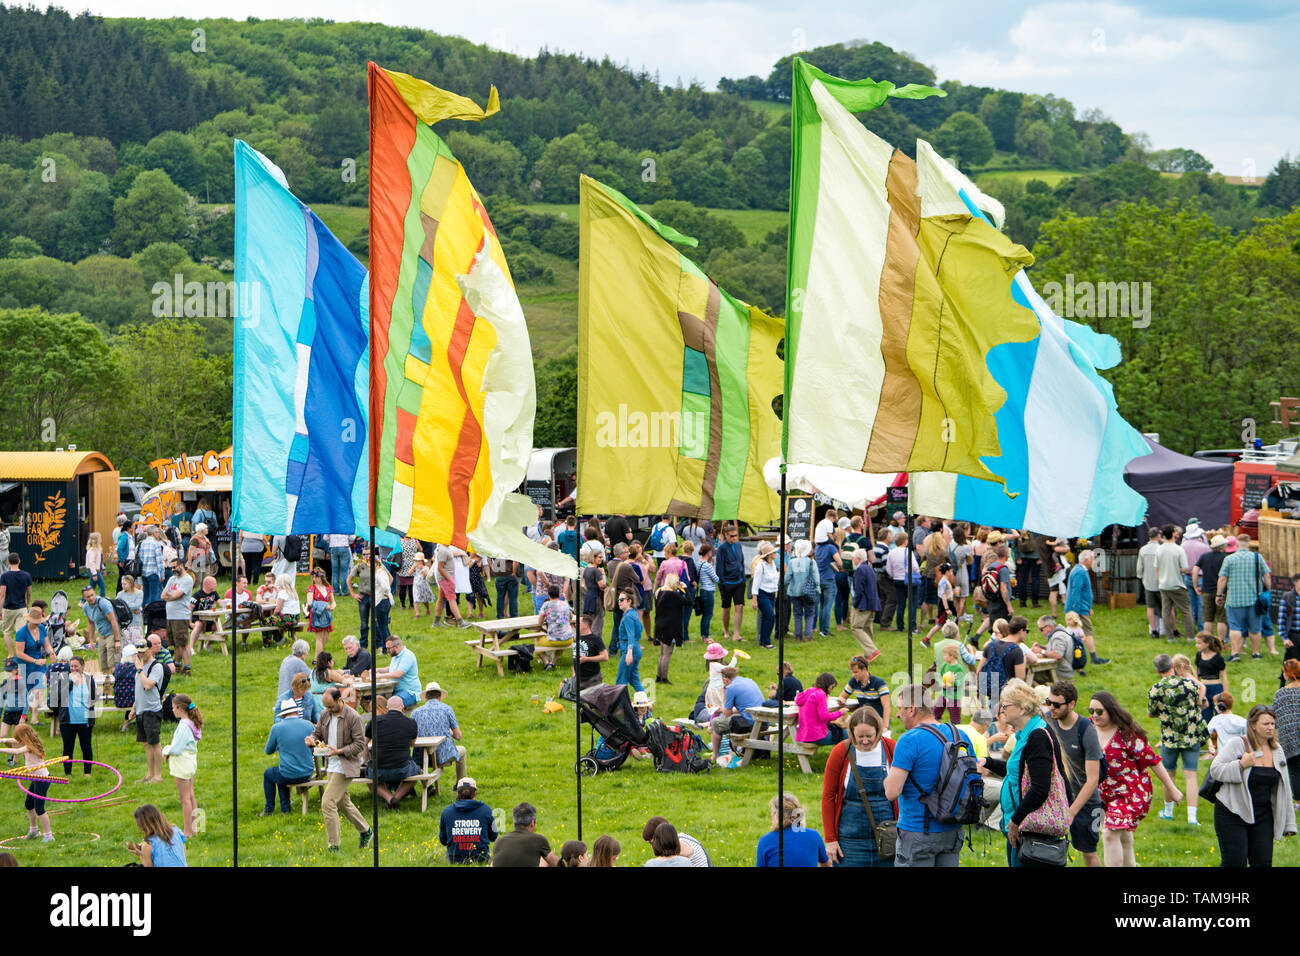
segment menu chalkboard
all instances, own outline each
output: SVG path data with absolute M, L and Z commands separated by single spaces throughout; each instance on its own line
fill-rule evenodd
M 1243 505 L 1243 511 L 1260 507 L 1272 483 L 1272 476 L 1268 474 L 1249 473 L 1244 476 Z
M 785 536 L 791 540 L 812 539 L 814 523 L 814 502 L 812 496 L 800 495 L 787 495 L 785 505 Z
M 306 575 L 310 576 L 312 568 L 315 535 L 301 535 L 302 549 L 296 567 L 296 575 Z
M 1270 574 L 1271 616 L 1276 627 L 1282 603 L 1286 600 L 1286 595 L 1293 591 L 1293 581 L 1291 577 L 1275 574 Z
M 886 489 L 886 504 L 890 515 L 900 510 L 906 513 L 908 510 L 908 493 L 909 489 L 907 485 L 901 486 L 892 486 Z

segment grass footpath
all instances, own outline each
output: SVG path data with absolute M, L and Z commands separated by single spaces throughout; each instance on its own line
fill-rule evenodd
M 566 701 L 561 715 L 543 715 L 540 702 L 557 693 L 562 671 L 497 675 L 494 668 L 476 668 L 462 630 L 431 628 L 426 620 L 413 621 L 411 610 L 393 609 L 392 628 L 418 656 L 420 683 L 441 682 L 463 730 L 470 774 L 478 780 L 481 800 L 506 811 L 525 799 L 539 808 L 538 829 L 556 848 L 576 835 L 574 711 Z M 583 838 L 589 845 L 602 833 L 612 834 L 623 846 L 621 865 L 639 865 L 652 855 L 639 836 L 645 819 L 660 813 L 703 842 L 717 865 L 753 865 L 755 844 L 768 827 L 767 803 L 776 790 L 776 761 L 760 760 L 743 770 L 718 770 L 695 776 L 656 773 L 650 761 L 629 760 L 621 770 L 583 779 Z M 309 814 L 255 819 L 262 806 L 261 771 L 274 760 L 263 755 L 280 662 L 288 650 L 256 648 L 239 655 L 239 853 L 241 865 L 370 865 L 372 851 L 359 852 L 355 832 L 345 822 L 342 853 L 328 854 L 317 792 L 311 797 Z M 1151 657 L 1171 646 L 1146 636 L 1143 610 L 1098 610 L 1095 617 L 1100 650 L 1114 662 L 1089 669 L 1079 683 L 1082 702 L 1095 690 L 1108 689 L 1133 711 L 1158 746 L 1158 722 L 1145 716 L 1146 691 L 1154 680 Z M 1158 820 L 1162 788 L 1153 780 L 1157 800 L 1135 836 L 1138 861 L 1143 866 L 1217 866 L 1212 806 L 1201 809 L 1202 827 L 1189 827 L 1181 804 L 1174 823 Z M 385 865 L 446 865 L 437 838 L 438 815 L 450 801 L 451 770 L 423 816 L 414 793 L 395 811 L 381 809 L 381 862 Z M 674 685 L 658 688 L 655 715 L 671 719 L 688 714 L 705 680 L 701 641 L 694 639 L 676 652 L 670 672 Z M 787 657 L 806 686 L 824 669 L 845 681 L 856 644 L 847 632 L 806 644 L 788 643 Z M 1276 686 L 1277 658 L 1229 666 L 1227 682 L 1244 714 L 1252 701 L 1270 701 Z M 786 758 L 785 784 L 809 809 L 809 824 L 821 830 L 820 793 L 826 750 L 812 759 L 814 775 L 801 775 L 795 758 Z M 884 653 L 875 671 L 896 688 L 906 679 L 906 639 L 891 630 L 877 636 Z M 754 657 L 740 669 L 764 687 L 775 678 L 775 655 L 758 649 L 753 638 L 757 615 L 749 606 L 744 621 L 745 647 Z M 1004 840 L 988 831 L 976 831 L 973 851 L 963 850 L 962 865 L 1005 865 Z M 358 632 L 356 602 L 341 598 L 329 650 L 340 660 L 342 635 Z M 1275 845 L 1275 866 L 1300 864 L 1300 840 Z M 372 810 L 368 794 L 357 786 L 352 797 L 368 821 Z M 653 651 L 647 641 L 642 673 L 653 676 Z M 917 668 L 927 656 L 917 641 Z M 720 612 L 714 617 L 713 634 L 721 631 Z M 605 664 L 605 678 L 613 679 L 614 664 Z M 583 747 L 589 746 L 589 728 L 583 727 Z M 891 729 L 896 738 L 902 731 L 896 718 Z
M 182 817 L 175 784 L 164 764 L 162 784 L 145 785 L 134 782 L 145 774 L 144 746 L 135 742 L 134 725 L 125 732 L 119 731 L 122 714 L 110 713 L 97 723 L 93 732 L 94 760 L 113 766 L 122 773 L 123 785 L 114 795 L 82 804 L 46 804 L 56 842 L 49 844 L 21 839 L 28 828 L 23 796 L 14 781 L 3 781 L 0 790 L 0 848 L 15 854 L 21 866 L 120 866 L 135 861 L 123 844 L 142 839 L 131 813 L 146 802 L 156 804 L 169 821 L 181 827 Z M 186 849 L 189 866 L 228 866 L 232 864 L 230 662 L 216 651 L 194 656 L 192 677 L 173 677 L 169 690 L 189 694 L 204 716 L 203 735 L 199 745 L 199 769 L 195 784 L 199 808 L 206 812 L 206 831 L 190 839 Z M 49 797 L 82 798 L 106 791 L 116 781 L 111 773 L 99 767 L 86 779 L 80 765 L 74 763 L 71 784 L 51 786 Z M 78 607 L 80 581 L 36 583 L 32 597 L 48 599 L 58 589 L 66 590 L 73 604 L 68 617 L 85 619 Z M 50 715 L 42 715 L 37 729 L 49 758 L 62 755 L 61 737 L 49 738 Z M 176 723 L 163 722 L 161 743 L 169 743 Z M 106 583 L 113 589 L 117 575 L 110 569 Z M 85 650 L 77 656 L 90 660 L 95 654 Z M 61 776 L 61 767 L 54 766 L 52 776 Z M 78 745 L 73 758 L 82 756 Z

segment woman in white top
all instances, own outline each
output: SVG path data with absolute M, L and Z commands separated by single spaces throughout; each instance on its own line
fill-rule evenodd
M 268 626 L 276 628 L 290 628 L 298 623 L 301 613 L 301 605 L 296 589 L 295 575 L 291 571 L 278 577 L 275 594 L 276 600 L 274 611 L 266 618 Z M 264 643 L 269 645 L 270 641 L 268 634 L 264 633 Z M 292 636 L 286 633 L 282 636 Z
M 771 637 L 775 624 L 775 605 L 779 583 L 779 572 L 773 559 L 777 549 L 771 542 L 765 541 L 758 546 L 758 555 L 751 567 L 753 605 L 759 611 L 759 629 L 758 642 L 760 647 L 772 649 Z

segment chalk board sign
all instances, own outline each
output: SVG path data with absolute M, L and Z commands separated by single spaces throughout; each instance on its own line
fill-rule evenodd
M 1282 604 L 1286 599 L 1286 595 L 1293 591 L 1293 581 L 1291 577 L 1275 574 L 1270 574 L 1271 616 L 1276 629 Z
M 1261 507 L 1267 493 L 1272 484 L 1272 476 L 1268 474 L 1249 473 L 1244 476 L 1243 511 Z
M 900 510 L 904 512 L 908 512 L 908 486 L 893 486 L 886 489 L 886 503 L 887 509 L 890 515 Z
M 815 508 L 813 498 L 806 495 L 788 495 L 786 499 L 785 518 L 785 533 L 788 538 L 794 540 L 806 539 L 811 541 L 813 533 Z
M 549 520 L 554 518 L 554 507 L 552 499 L 552 492 L 551 483 L 544 480 L 526 480 L 523 487 L 523 491 L 535 505 L 543 506 L 543 517 Z
M 312 568 L 314 546 L 315 546 L 315 535 L 303 535 L 301 545 L 302 549 L 296 567 L 296 575 L 300 576 L 305 575 L 310 576 Z

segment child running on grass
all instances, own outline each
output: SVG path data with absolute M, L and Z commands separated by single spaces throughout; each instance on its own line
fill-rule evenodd
M 33 768 L 30 779 L 17 781 L 18 785 L 28 791 L 25 795 L 24 804 L 29 819 L 29 829 L 25 838 L 31 840 L 40 835 L 43 843 L 54 842 L 49 816 L 46 810 L 44 798 L 50 786 L 48 767 L 40 766 L 46 762 L 46 754 L 39 735 L 29 724 L 23 723 L 16 726 L 13 738 L 0 738 L 0 744 L 13 743 L 14 747 L 0 747 L 0 753 L 24 757 L 24 767 Z
M 197 751 L 203 720 L 202 714 L 188 695 L 178 694 L 173 697 L 173 712 L 178 722 L 171 743 L 163 749 L 163 758 L 175 780 L 182 809 L 184 834 L 187 839 L 194 835 L 194 819 L 197 806 L 193 782 L 197 772 Z

